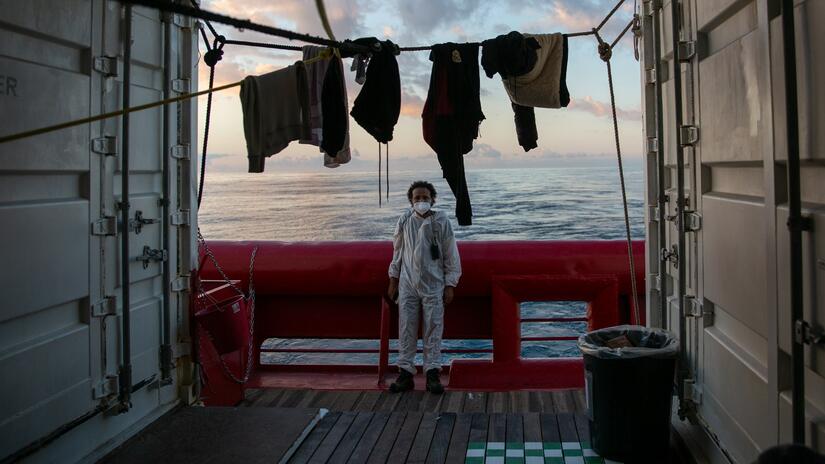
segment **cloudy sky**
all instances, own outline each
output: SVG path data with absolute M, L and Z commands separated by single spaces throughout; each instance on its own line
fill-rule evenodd
M 326 0 L 327 13 L 337 40 L 370 36 L 390 39 L 403 46 L 426 45 L 442 42 L 481 41 L 512 30 L 535 33 L 582 31 L 593 28 L 615 4 L 615 0 Z M 466 158 L 469 168 L 542 166 L 585 156 L 615 156 L 606 69 L 596 53 L 596 40 L 589 36 L 570 39 L 568 81 L 572 102 L 566 109 L 536 109 L 539 147 L 526 153 L 518 146 L 509 101 L 498 76 L 489 79 L 481 72 L 482 109 L 485 115 L 474 150 Z M 421 112 L 426 95 L 431 68 L 427 52 L 405 52 L 399 56 L 402 90 L 402 111 L 390 149 L 392 167 L 400 168 L 433 169 L 438 167 L 434 154 L 422 139 Z M 203 8 L 265 24 L 321 36 L 325 35 L 312 0 L 203 0 Z M 623 155 L 639 158 L 642 148 L 639 67 L 633 56 L 632 41 L 629 33 L 614 52 L 613 64 Z M 214 170 L 245 170 L 246 159 L 238 89 L 233 88 L 214 95 L 209 143 L 210 165 Z M 299 52 L 226 45 L 224 59 L 216 66 L 216 85 L 238 81 L 247 75 L 266 73 L 290 64 L 301 57 Z M 294 143 L 267 162 L 267 170 L 322 170 L 322 158 L 315 147 Z M 351 120 L 351 141 L 354 159 L 352 164 L 338 169 L 371 170 L 377 166 L 377 142 Z M 632 17 L 633 1 L 627 1 L 602 32 L 611 41 Z M 215 25 L 219 32 L 232 39 L 282 43 L 286 40 Z M 350 106 L 360 90 L 346 59 L 345 67 Z M 199 63 L 199 86 L 202 90 L 208 86 L 208 67 Z M 201 132 L 204 123 L 205 97 L 199 101 Z

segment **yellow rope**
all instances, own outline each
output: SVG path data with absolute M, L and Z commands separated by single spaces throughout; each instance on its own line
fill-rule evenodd
M 330 39 L 334 41 L 336 40 L 334 36 L 333 32 L 328 20 L 325 7 L 323 0 L 316 0 L 316 6 L 323 26 L 326 32 Z
M 84 124 L 98 121 L 126 114 L 156 107 L 189 99 L 210 93 L 219 91 L 238 86 L 243 82 L 241 81 L 232 83 L 210 89 L 169 98 L 159 101 L 123 109 L 90 117 L 75 120 L 9 135 L 0 137 L 0 144 L 55 131 Z

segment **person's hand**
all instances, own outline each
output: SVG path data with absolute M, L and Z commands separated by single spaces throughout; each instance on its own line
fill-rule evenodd
M 393 301 L 397 300 L 398 294 L 398 278 L 390 278 L 389 285 L 387 291 L 387 296 Z
M 451 303 L 454 297 L 454 287 L 447 286 L 444 290 L 443 299 L 445 305 L 447 305 Z

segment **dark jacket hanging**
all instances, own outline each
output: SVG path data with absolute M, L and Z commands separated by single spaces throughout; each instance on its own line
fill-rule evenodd
M 472 150 L 473 140 L 477 138 L 480 123 L 484 118 L 481 108 L 479 89 L 478 45 L 446 43 L 433 46 L 429 57 L 433 64 L 428 94 L 422 114 L 424 139 L 436 153 L 443 173 L 456 199 L 456 215 L 459 225 L 465 226 L 472 224 L 472 209 L 465 177 L 463 155 Z
M 401 101 L 399 70 L 395 54 L 396 46 L 390 41 L 380 42 L 381 46 L 380 51 L 373 52 L 369 62 L 366 77 L 366 81 L 354 102 L 353 107 L 350 113 L 357 123 L 361 126 L 380 143 L 386 143 L 393 139 L 393 130 L 399 118 Z M 372 37 L 368 39 L 358 39 L 352 42 L 361 45 L 367 45 L 373 47 L 378 41 Z

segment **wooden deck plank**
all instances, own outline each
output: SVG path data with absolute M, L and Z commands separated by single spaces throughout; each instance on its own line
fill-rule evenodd
M 400 463 L 405 462 L 408 456 L 418 428 L 422 418 L 423 414 L 419 412 L 408 412 L 403 424 L 400 429 L 388 458 L 387 462 L 392 463 Z
M 523 414 L 515 413 L 508 413 L 506 416 L 506 442 L 511 443 L 524 443 L 524 433 Z
M 445 464 L 452 437 L 456 423 L 457 417 L 457 413 L 442 413 L 437 419 L 435 430 L 432 439 L 426 458 L 426 464 Z
M 401 397 L 401 394 L 393 394 L 386 390 L 382 391 L 376 404 L 373 411 L 390 412 L 394 411 Z
M 244 406 L 253 406 L 256 401 L 267 392 L 267 389 L 247 389 L 244 393 L 244 399 L 241 404 Z
M 509 412 L 516 413 L 525 413 L 529 412 L 529 392 L 525 391 L 516 391 L 511 393 L 510 397 Z
M 274 390 L 271 395 L 266 394 L 259 399 L 258 405 L 265 407 L 276 407 L 286 393 L 286 390 Z
M 351 411 L 361 395 L 362 391 L 342 391 L 339 395 L 335 402 L 330 409 L 338 411 Z
M 287 393 L 279 404 L 279 407 L 286 408 L 292 408 L 296 407 L 307 394 L 308 390 L 302 389 L 295 389 L 297 390 L 292 390 Z
M 578 390 L 571 390 L 570 392 L 574 400 L 574 404 L 576 408 L 576 412 L 584 412 L 586 409 L 586 401 L 583 388 Z
M 327 462 L 331 464 L 344 463 L 350 462 L 350 457 L 365 431 L 372 418 L 373 412 L 356 412 L 355 418 L 350 426 L 342 438 Z
M 429 393 L 425 393 L 424 397 L 422 400 L 420 408 L 420 412 L 438 412 L 444 397 L 443 393 L 439 395 Z
M 463 412 L 472 413 L 477 413 L 486 412 L 487 393 L 479 392 L 481 393 L 467 392 L 463 404 Z
M 574 420 L 578 436 L 580 442 L 590 442 L 590 436 L 589 421 L 586 415 L 581 413 L 574 414 Z
M 486 412 L 491 413 L 502 413 L 507 412 L 507 402 L 508 404 L 507 392 L 493 392 L 488 395 Z
M 560 438 L 562 442 L 578 442 L 578 434 L 574 420 L 574 415 L 571 413 L 561 413 L 556 416 L 558 422 Z
M 438 414 L 433 412 L 425 412 L 423 414 L 407 457 L 407 463 L 414 464 L 424 464 L 431 447 L 432 441 L 437 424 L 438 418 Z
M 458 413 L 462 411 L 463 404 L 465 395 L 464 392 L 452 391 L 448 391 L 443 394 L 444 397 L 441 403 L 440 410 L 443 412 L 449 412 Z
M 316 390 L 309 390 L 302 400 L 296 407 L 303 408 L 311 407 L 310 406 L 315 400 L 318 395 L 324 393 Z
M 553 397 L 553 393 L 550 391 L 541 391 L 540 395 L 542 402 L 542 413 L 550 414 L 554 414 L 558 412 L 558 410 Z
M 331 456 L 339 444 L 354 420 L 357 413 L 347 411 L 342 413 L 338 420 L 326 436 L 319 445 L 315 452 L 309 460 L 309 464 L 324 464 Z
M 559 442 L 561 441 L 559 433 L 557 418 L 555 414 L 539 414 L 542 434 L 542 441 L 547 442 Z
M 370 454 L 367 462 L 370 464 L 381 464 L 386 463 L 402 426 L 406 418 L 406 413 L 400 412 L 391 413 L 387 422 L 383 428 L 382 432 L 373 449 Z
M 532 412 L 539 413 L 543 412 L 544 408 L 541 393 L 542 392 L 532 391 L 528 393 L 528 412 Z
M 349 458 L 349 463 L 366 463 L 369 457 L 380 437 L 390 417 L 390 413 L 384 412 L 374 412 L 371 420 Z
M 473 413 L 469 438 L 469 442 L 485 442 L 487 441 L 490 418 L 490 416 L 484 413 Z
M 420 412 L 420 408 L 424 397 L 425 392 L 421 391 L 407 391 L 402 394 L 402 397 L 396 407 L 396 410 L 407 412 Z
M 493 413 L 489 414 L 490 418 L 489 421 L 487 441 L 490 442 L 502 442 L 506 441 L 506 415 L 502 413 Z
M 313 429 L 290 459 L 290 464 L 302 464 L 307 463 L 325 437 L 339 419 L 340 413 L 333 412 L 324 416 Z
M 472 414 L 462 413 L 457 413 L 450 440 L 449 447 L 445 461 L 446 464 L 460 463 L 464 463 L 469 440 L 473 416 Z
M 575 407 L 573 403 L 572 397 L 567 390 L 556 390 L 551 392 L 556 413 L 570 413 L 575 411 Z
M 524 442 L 542 442 L 542 433 L 539 413 L 535 412 L 530 412 L 523 415 L 524 435 Z
M 381 392 L 377 391 L 365 391 L 361 396 L 353 409 L 356 411 L 373 411 L 379 398 L 380 398 Z
M 311 407 L 331 409 L 340 392 L 336 391 L 320 391 L 315 400 L 311 403 Z

